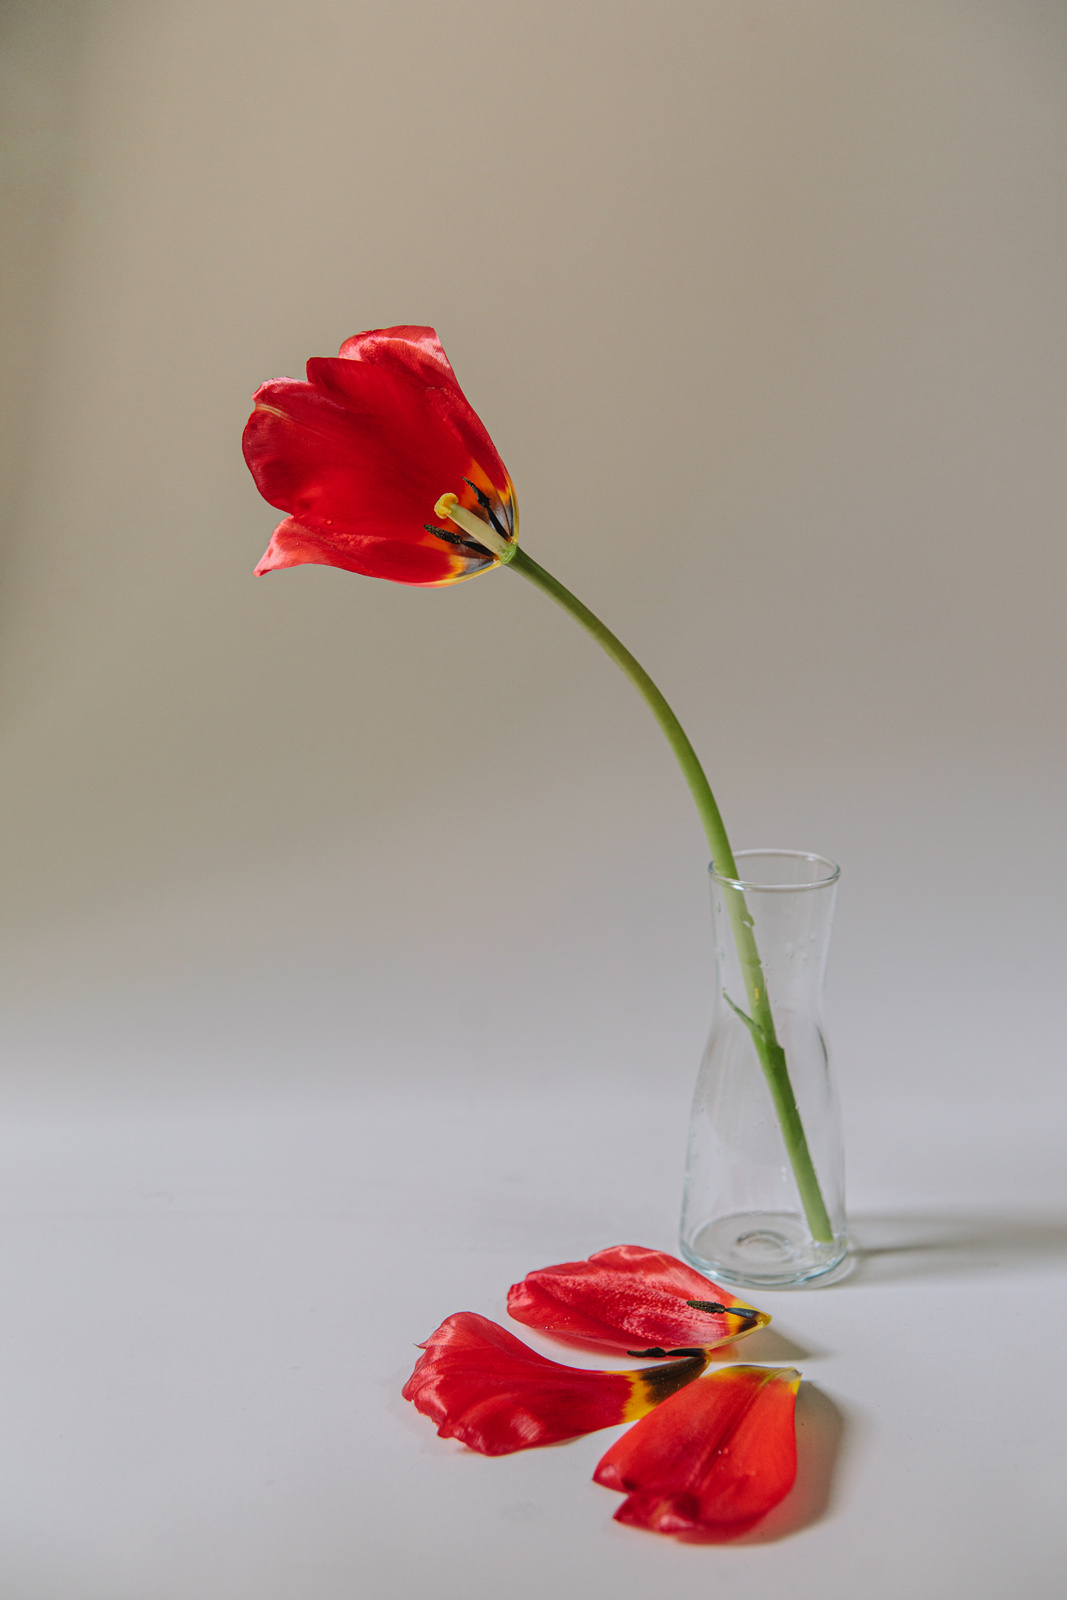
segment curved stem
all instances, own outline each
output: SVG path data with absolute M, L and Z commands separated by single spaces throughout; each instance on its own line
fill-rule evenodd
M 726 902 L 741 962 L 751 1017 L 746 1018 L 773 1100 L 811 1234 L 817 1242 L 832 1242 L 833 1232 L 809 1150 L 788 1071 L 785 1053 L 778 1041 L 750 913 L 742 891 L 726 888 Z M 737 879 L 737 867 L 719 808 L 699 760 L 676 715 L 652 679 L 621 641 L 575 596 L 519 547 L 506 564 L 532 582 L 578 621 L 625 672 L 645 700 L 670 744 L 694 799 L 705 832 L 715 873 L 720 879 Z

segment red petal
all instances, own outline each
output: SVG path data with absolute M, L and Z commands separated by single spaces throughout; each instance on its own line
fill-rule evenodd
M 361 335 L 346 343 L 359 353 L 308 362 L 308 384 L 282 378 L 261 386 L 244 435 L 245 458 L 263 497 L 291 515 L 279 528 L 259 572 L 309 560 L 420 585 L 450 583 L 496 564 L 492 557 L 436 537 L 424 525 L 438 523 L 433 506 L 444 492 L 456 493 L 469 508 L 479 502 L 464 480 L 471 479 L 514 521 L 513 492 L 508 475 L 481 422 L 463 396 L 432 330 L 392 329 Z M 427 335 L 422 340 L 397 338 L 398 334 Z
M 625 1244 L 598 1252 L 584 1261 L 568 1262 L 534 1271 L 508 1292 L 508 1313 L 517 1321 L 577 1344 L 644 1354 L 654 1349 L 713 1348 L 766 1325 L 771 1317 L 750 1307 L 669 1254 Z M 739 1309 L 732 1314 L 695 1309 L 690 1301 Z
M 641 1416 L 703 1370 L 704 1360 L 700 1355 L 632 1373 L 589 1371 L 562 1366 L 539 1355 L 498 1325 L 473 1312 L 451 1315 L 421 1347 L 424 1351 L 402 1393 L 437 1424 L 440 1437 L 454 1437 L 481 1454 L 498 1455 L 556 1442 Z
M 801 1376 L 794 1370 L 738 1366 L 718 1370 L 673 1396 L 612 1446 L 597 1466 L 594 1481 L 628 1495 L 615 1519 L 663 1533 L 714 1533 L 728 1538 L 743 1533 L 775 1506 L 791 1488 L 796 1474 L 795 1399 Z
M 320 358 L 308 363 L 308 379 L 314 383 L 331 381 L 359 400 L 367 366 L 376 366 L 422 390 L 427 402 L 462 441 L 471 458 L 480 465 L 487 481 L 505 503 L 513 492 L 507 472 L 483 423 L 466 398 L 433 328 L 396 327 L 382 330 L 368 330 L 345 341 L 338 355 L 344 366 L 329 361 L 330 379 L 326 376 L 327 361 Z M 461 493 L 462 484 L 449 492 Z
M 267 550 L 255 569 L 256 575 L 301 564 L 324 564 L 365 575 L 425 586 L 441 586 L 453 583 L 482 569 L 488 563 L 475 561 L 445 545 L 438 549 L 403 541 L 336 531 L 331 538 L 288 517 L 276 527 Z
M 355 528 L 377 523 L 379 533 L 422 533 L 422 520 L 433 520 L 435 500 L 446 490 L 437 485 L 461 482 L 473 459 L 452 430 L 443 427 L 421 391 L 383 370 L 335 361 L 308 364 L 312 370 L 333 368 L 360 374 L 358 398 L 337 385 L 281 379 L 263 385 L 255 397 L 255 408 L 245 429 L 245 457 L 263 497 L 306 522 Z
M 434 329 L 426 326 L 402 325 L 383 329 L 366 330 L 350 337 L 340 347 L 339 355 L 342 359 L 382 363 L 389 366 L 404 368 L 426 383 L 450 385 L 459 391 L 458 381 Z

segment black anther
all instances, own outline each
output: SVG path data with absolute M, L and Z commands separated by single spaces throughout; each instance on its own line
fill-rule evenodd
M 485 510 L 494 529 L 504 538 L 510 538 L 510 534 L 504 527 L 494 513 L 490 499 L 480 487 L 465 477 L 464 480 L 477 496 L 480 506 Z
M 445 541 L 479 556 L 483 556 L 489 554 L 488 550 L 479 544 L 431 524 L 423 524 L 426 530 Z

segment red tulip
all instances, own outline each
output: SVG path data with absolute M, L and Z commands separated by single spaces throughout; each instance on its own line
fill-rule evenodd
M 434 586 L 452 584 L 498 564 L 499 542 L 514 543 L 518 509 L 511 480 L 483 424 L 465 398 L 433 328 L 402 326 L 360 333 L 342 343 L 338 358 L 312 358 L 307 364 L 307 383 L 283 377 L 263 384 L 244 432 L 244 456 L 263 497 L 289 514 L 277 527 L 256 573 L 310 562 L 412 584 Z M 434 512 L 437 500 L 454 494 L 462 516 L 454 522 Z M 483 525 L 492 541 L 492 549 L 481 546 L 475 535 Z
M 454 1437 L 481 1454 L 501 1455 L 562 1440 L 640 1417 L 703 1372 L 707 1358 L 703 1351 L 688 1351 L 682 1360 L 630 1372 L 590 1371 L 563 1366 L 538 1355 L 501 1327 L 476 1313 L 452 1314 L 421 1347 L 424 1351 L 402 1393 L 437 1425 L 440 1437 Z
M 746 1305 L 672 1256 L 662 1252 L 626 1245 L 599 1251 L 584 1261 L 568 1262 L 531 1272 L 508 1292 L 508 1312 L 515 1320 L 573 1343 L 649 1356 L 680 1348 L 715 1348 L 768 1324 L 771 1317 Z
M 795 1399 L 801 1376 L 795 1370 L 737 1366 L 718 1370 L 676 1394 L 612 1446 L 598 1464 L 593 1480 L 628 1496 L 614 1515 L 621 1522 L 663 1533 L 702 1533 L 731 1538 L 748 1530 L 787 1494 L 796 1476 Z

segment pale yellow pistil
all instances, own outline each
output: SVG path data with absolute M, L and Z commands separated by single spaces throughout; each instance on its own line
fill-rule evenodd
M 454 493 L 446 493 L 439 498 L 434 509 L 435 515 L 442 519 L 451 521 L 469 537 L 481 545 L 498 559 L 506 563 L 511 559 L 517 548 L 516 542 L 501 535 L 488 521 L 484 520 L 473 511 L 461 505 Z

